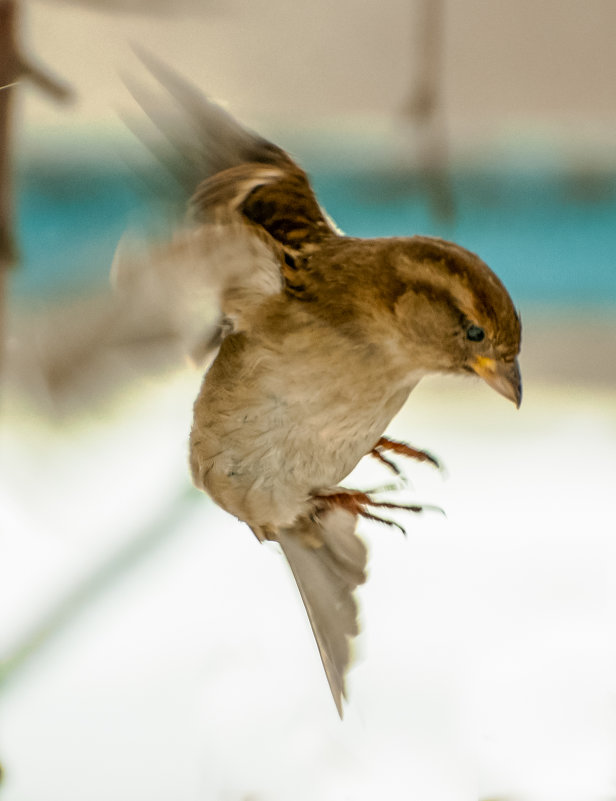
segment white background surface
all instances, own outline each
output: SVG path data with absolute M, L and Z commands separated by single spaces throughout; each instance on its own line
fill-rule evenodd
M 338 721 L 304 613 L 282 557 L 197 493 L 186 495 L 185 439 L 196 375 L 161 381 L 118 404 L 105 422 L 55 430 L 20 419 L 3 434 L 2 561 L 0 566 L 2 651 L 8 654 L 34 620 L 105 555 L 164 517 L 169 520 L 169 538 L 114 581 L 12 677 L 0 696 L 0 749 L 7 774 L 3 799 L 60 801 L 237 799 L 510 798 L 570 801 L 613 798 L 616 769 L 616 608 L 613 480 L 616 473 L 616 408 L 614 393 L 529 384 L 520 412 L 478 383 L 436 379 L 418 388 L 390 432 L 438 454 L 448 466 L 445 479 L 428 466 L 409 466 L 414 488 L 406 496 L 441 504 L 448 517 L 432 513 L 406 519 L 407 539 L 392 529 L 361 523 L 371 549 L 370 580 L 360 593 L 363 627 L 344 722 Z M 376 467 L 359 478 L 369 482 L 386 478 Z

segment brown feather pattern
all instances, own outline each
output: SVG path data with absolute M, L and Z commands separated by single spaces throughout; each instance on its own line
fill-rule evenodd
M 516 356 L 520 347 L 520 321 L 504 285 L 479 257 L 452 242 L 421 236 L 368 240 L 342 236 L 321 209 L 303 170 L 281 149 L 250 131 L 150 56 L 146 62 L 171 95 L 173 104 L 187 119 L 193 140 L 176 145 L 183 157 L 192 159 L 196 187 L 191 202 L 191 222 L 178 251 L 195 255 L 198 279 L 215 284 L 221 316 L 231 321 L 194 406 L 190 461 L 194 482 L 222 507 L 248 524 L 259 538 L 277 540 L 285 553 L 304 601 L 336 706 L 341 715 L 352 638 L 358 632 L 355 588 L 365 580 L 366 548 L 354 531 L 358 515 L 373 517 L 370 507 L 401 508 L 406 505 L 380 501 L 339 485 L 363 456 L 371 453 L 395 470 L 381 450 L 434 462 L 433 457 L 382 437 L 386 427 L 423 375 L 438 372 L 463 374 L 474 370 L 502 394 L 519 404 L 520 388 Z M 481 341 L 473 341 L 466 335 L 469 324 L 482 329 Z M 169 139 L 175 138 L 166 116 L 162 123 Z M 179 269 L 168 281 L 181 282 L 183 273 Z M 162 115 L 148 109 L 152 120 Z

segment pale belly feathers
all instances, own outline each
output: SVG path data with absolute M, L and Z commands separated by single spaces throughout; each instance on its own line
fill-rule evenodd
M 290 525 L 299 515 L 306 513 L 311 494 L 337 485 L 374 446 L 392 418 L 401 408 L 417 380 L 408 375 L 403 377 L 384 366 L 376 372 L 371 364 L 371 384 L 362 379 L 365 355 L 354 349 L 342 354 L 336 349 L 329 361 L 311 359 L 308 347 L 304 360 L 294 350 L 292 359 L 288 350 L 264 351 L 247 343 L 240 353 L 227 354 L 222 349 L 205 379 L 195 406 L 195 415 L 191 439 L 191 464 L 195 483 L 206 491 L 222 507 L 250 525 L 274 528 Z

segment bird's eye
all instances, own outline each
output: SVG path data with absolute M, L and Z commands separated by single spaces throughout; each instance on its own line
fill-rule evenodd
M 467 339 L 474 342 L 478 342 L 482 341 L 485 337 L 485 332 L 481 327 L 474 325 L 470 325 L 466 331 L 466 335 Z

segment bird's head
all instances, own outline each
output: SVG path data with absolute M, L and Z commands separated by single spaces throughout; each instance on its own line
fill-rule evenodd
M 395 304 L 395 312 L 404 340 L 413 342 L 413 359 L 429 372 L 462 373 L 474 372 L 494 389 L 519 407 L 521 400 L 521 379 L 517 358 L 520 349 L 521 323 L 507 290 L 490 268 L 474 254 L 452 243 L 440 239 L 418 236 L 396 242 L 393 258 L 402 291 Z

